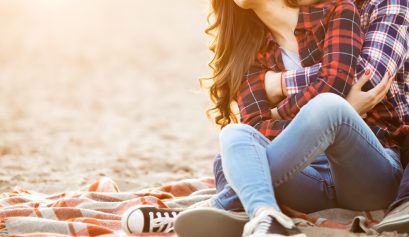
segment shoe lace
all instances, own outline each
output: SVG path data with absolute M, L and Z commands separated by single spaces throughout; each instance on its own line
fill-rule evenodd
M 177 214 L 176 212 L 171 212 L 169 215 L 169 212 L 165 212 L 164 211 L 163 216 L 161 212 L 156 212 L 156 216 L 155 218 L 155 213 L 151 212 L 149 212 L 150 226 L 149 231 L 152 232 L 159 232 L 168 233 L 173 231 L 174 224 L 174 220 Z
M 268 232 L 269 228 L 272 223 L 272 219 L 269 215 L 268 217 L 270 218 L 265 218 L 261 220 L 257 223 L 257 227 L 255 227 L 255 229 L 254 233 L 261 234 L 266 234 Z
M 288 229 L 294 228 L 294 224 L 292 220 L 281 212 L 273 212 L 269 211 L 269 212 L 264 213 L 257 217 L 256 217 L 247 224 L 246 225 L 243 232 L 243 236 L 250 236 L 250 235 L 255 233 L 260 234 L 264 234 L 268 233 L 268 232 L 273 220 L 274 219 L 284 227 Z

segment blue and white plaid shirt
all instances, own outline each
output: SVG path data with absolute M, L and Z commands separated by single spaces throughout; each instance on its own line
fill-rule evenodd
M 365 120 L 384 145 L 392 147 L 397 144 L 390 143 L 391 140 L 397 140 L 401 137 L 409 132 L 409 7 L 408 0 L 366 0 L 359 6 L 361 15 L 361 27 L 365 34 L 364 43 L 356 68 L 356 78 L 360 78 L 366 69 L 371 69 L 374 74 L 368 83 L 364 86 L 364 90 L 368 90 L 377 85 L 388 71 L 395 77 L 392 86 L 385 99 L 367 114 Z M 311 83 L 317 80 L 317 75 L 322 65 L 318 64 L 317 65 L 294 71 L 288 71 L 283 74 L 286 82 L 288 95 L 292 95 L 302 91 Z

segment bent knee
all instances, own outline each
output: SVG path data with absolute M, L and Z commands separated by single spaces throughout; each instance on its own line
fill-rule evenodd
M 346 112 L 350 112 L 354 111 L 353 107 L 342 97 L 336 94 L 332 93 L 322 93 L 313 98 L 307 105 L 309 105 L 309 107 L 313 109 L 316 114 L 321 116 L 325 114 L 334 114 L 332 113 L 342 114 Z
M 221 144 L 230 144 L 235 142 L 235 141 L 243 139 L 243 137 L 256 131 L 254 128 L 248 125 L 244 124 L 229 124 L 222 129 L 219 135 L 219 139 Z
M 241 143 L 251 136 L 258 131 L 256 129 L 248 125 L 244 124 L 230 124 L 225 127 L 224 127 L 220 133 L 219 137 L 221 149 L 226 148 L 234 144 Z
M 340 105 L 342 106 L 349 103 L 344 99 L 344 98 L 336 94 L 332 93 L 321 93 L 314 97 L 311 101 L 319 104 L 322 106 L 329 106 L 333 107 L 335 105 Z

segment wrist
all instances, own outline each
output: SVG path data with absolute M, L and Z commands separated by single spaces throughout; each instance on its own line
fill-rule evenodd
M 273 119 L 277 120 L 281 120 L 281 116 L 279 115 L 277 107 L 276 107 L 272 109 L 271 110 L 271 114 Z
M 272 96 L 270 97 L 275 97 L 282 96 L 281 81 L 281 73 L 277 73 L 272 71 L 268 71 L 267 73 L 266 71 L 266 77 L 265 81 L 266 85 L 265 86 L 265 90 L 268 91 L 266 92 Z
M 283 97 L 287 97 L 288 93 L 287 92 L 287 84 L 285 78 L 285 72 L 281 72 L 280 75 L 280 80 L 281 94 Z

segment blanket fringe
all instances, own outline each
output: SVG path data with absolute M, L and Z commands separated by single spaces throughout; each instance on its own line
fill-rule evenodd
M 0 229 L 0 237 L 5 237 L 9 236 L 8 233 L 8 232 L 7 228 L 2 228 L 4 229 Z

